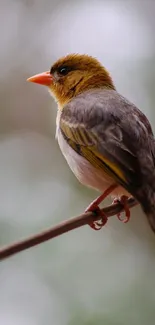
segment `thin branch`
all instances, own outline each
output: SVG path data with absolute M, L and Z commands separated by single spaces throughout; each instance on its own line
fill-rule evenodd
M 0 260 L 2 260 L 20 252 L 44 242 L 63 234 L 72 230 L 83 226 L 87 224 L 91 223 L 100 219 L 100 217 L 91 212 L 86 212 L 88 213 L 81 214 L 80 216 L 72 218 L 62 222 L 57 225 L 39 233 L 35 235 L 33 235 L 26 239 L 22 240 L 1 248 L 0 251 Z M 107 207 L 102 209 L 102 210 L 106 215 L 108 218 L 117 214 L 123 211 L 123 208 L 121 204 L 117 203 Z M 128 206 L 131 208 L 138 204 L 136 200 L 132 197 L 128 199 Z

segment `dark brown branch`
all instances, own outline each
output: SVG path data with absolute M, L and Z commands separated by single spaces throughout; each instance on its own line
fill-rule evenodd
M 2 260 L 20 252 L 44 242 L 67 232 L 85 225 L 94 221 L 96 221 L 100 219 L 101 218 L 97 216 L 96 217 L 94 213 L 88 212 L 77 217 L 64 221 L 57 225 L 39 233 L 28 238 L 9 245 L 0 249 L 0 260 Z M 106 214 L 107 218 L 113 216 L 122 211 L 123 211 L 123 208 L 121 204 L 117 203 L 118 204 L 111 205 L 101 210 Z M 138 204 L 136 200 L 133 198 L 129 198 L 128 200 L 128 204 L 130 208 Z

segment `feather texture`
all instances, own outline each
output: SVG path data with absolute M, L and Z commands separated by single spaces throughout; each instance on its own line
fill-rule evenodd
M 117 92 L 112 79 L 107 70 L 96 59 L 87 55 L 71 54 L 59 60 L 51 67 L 50 71 L 34 76 L 27 80 L 48 86 L 50 91 L 58 104 L 57 127 L 56 135 L 61 149 L 70 167 L 81 183 L 95 188 L 101 191 L 105 190 L 112 185 L 117 185 L 117 194 L 133 195 L 140 203 L 154 232 L 155 232 L 155 141 L 149 121 L 141 111 Z
M 113 181 L 122 186 L 130 193 L 134 195 L 137 189 L 140 188 L 144 181 L 147 168 L 154 168 L 155 160 L 151 150 L 151 141 L 154 141 L 152 130 L 148 121 L 144 114 L 140 111 L 132 104 L 114 90 L 101 89 L 99 90 L 93 90 L 85 92 L 77 96 L 64 107 L 60 119 L 60 129 L 64 138 L 70 147 L 93 165 L 96 170 L 103 170 Z M 141 155 L 145 155 L 144 163 L 141 162 Z

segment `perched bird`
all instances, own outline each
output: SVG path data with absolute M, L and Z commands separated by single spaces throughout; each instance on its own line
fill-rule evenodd
M 99 205 L 107 195 L 120 197 L 126 209 L 127 221 L 130 215 L 126 202 L 126 198 L 132 195 L 140 204 L 154 232 L 155 232 L 155 142 L 151 126 L 145 115 L 133 104 L 118 93 L 113 82 L 111 77 L 105 67 L 96 59 L 87 55 L 71 54 L 60 59 L 52 65 L 50 71 L 36 75 L 28 79 L 28 81 L 47 86 L 58 105 L 58 109 L 56 123 L 56 135 L 60 148 L 68 163 L 71 169 L 81 183 L 98 190 L 103 193 L 94 201 L 90 205 L 86 210 L 97 212 L 101 217 L 101 223 L 93 223 L 91 226 L 95 229 L 104 225 L 107 220 L 106 216 L 102 214 Z

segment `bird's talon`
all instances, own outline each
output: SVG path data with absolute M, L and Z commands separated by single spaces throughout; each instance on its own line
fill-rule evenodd
M 94 223 L 90 223 L 89 225 L 92 229 L 97 231 L 101 229 L 102 228 L 101 224 L 100 226 L 98 222 L 92 222 Z
M 102 218 L 98 221 L 95 221 L 90 224 L 90 227 L 94 229 L 95 230 L 99 230 L 106 224 L 107 220 L 107 216 L 103 213 L 99 207 L 99 206 L 104 199 L 118 186 L 115 184 L 113 184 L 108 188 L 98 197 L 89 205 L 85 211 L 86 212 L 92 212 L 96 214 L 98 216 Z
M 126 215 L 125 218 L 121 217 L 121 214 L 118 214 L 117 216 L 118 220 L 124 223 L 127 223 L 129 220 L 130 218 L 131 217 Z
M 128 206 L 127 199 L 128 201 L 128 197 L 124 195 L 119 198 L 121 199 L 115 198 L 112 203 L 113 204 L 118 203 L 122 205 L 124 209 L 125 214 L 125 218 L 121 216 L 121 213 L 118 213 L 117 216 L 118 220 L 124 223 L 127 223 L 130 219 L 130 210 Z
M 96 221 L 93 222 L 88 225 L 93 229 L 98 231 L 98 230 L 102 229 L 102 227 L 106 224 L 108 219 L 107 218 L 107 217 L 97 205 L 95 208 L 94 204 L 92 207 L 91 205 L 84 211 L 87 212 L 93 212 L 93 213 L 97 215 L 95 216 L 100 216 L 101 218 L 100 220 Z

